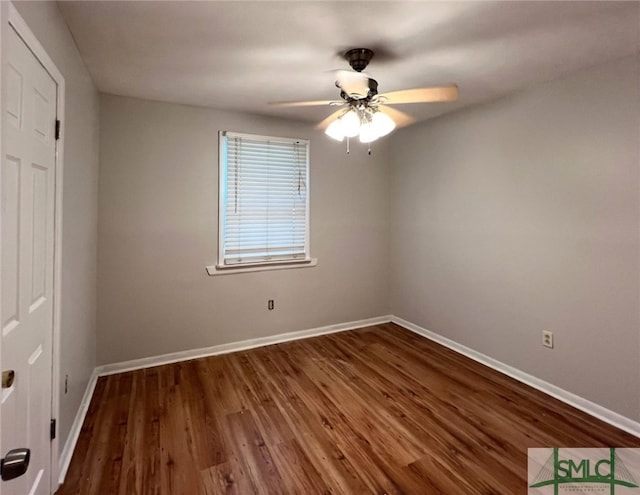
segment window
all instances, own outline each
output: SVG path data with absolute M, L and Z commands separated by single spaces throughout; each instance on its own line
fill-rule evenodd
M 220 204 L 218 269 L 256 265 L 301 262 L 310 262 L 308 232 L 308 216 L 309 208 L 308 183 L 309 142 L 306 140 L 220 132 L 219 189 Z

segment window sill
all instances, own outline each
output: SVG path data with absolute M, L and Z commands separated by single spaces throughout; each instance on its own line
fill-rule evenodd
M 205 267 L 209 276 L 227 275 L 232 274 L 255 272 L 275 270 L 315 267 L 318 262 L 317 258 L 311 258 L 313 259 L 298 261 L 287 261 L 246 265 L 237 267 L 235 266 L 227 266 L 211 265 Z

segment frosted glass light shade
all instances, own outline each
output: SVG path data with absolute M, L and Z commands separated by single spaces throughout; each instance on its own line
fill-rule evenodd
M 381 137 L 387 135 L 395 129 L 396 125 L 394 121 L 387 115 L 379 111 L 373 114 L 372 119 L 372 123 L 377 133 L 377 137 Z
M 367 122 L 360 127 L 359 139 L 361 143 L 369 143 L 376 140 L 379 137 L 376 131 L 375 126 L 373 122 Z
M 325 131 L 325 134 L 334 139 L 339 141 L 343 141 L 345 136 L 343 130 L 342 122 L 338 118 L 330 124 Z
M 350 110 L 342 116 L 339 120 L 340 120 L 343 134 L 347 137 L 354 137 L 358 135 L 360 131 L 360 119 L 357 113 L 353 110 Z

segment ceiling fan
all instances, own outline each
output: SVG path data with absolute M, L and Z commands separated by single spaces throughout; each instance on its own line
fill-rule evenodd
M 325 129 L 325 133 L 331 137 L 340 141 L 358 136 L 361 143 L 369 143 L 389 133 L 397 127 L 407 126 L 416 121 L 409 115 L 390 106 L 393 105 L 416 103 L 448 102 L 457 100 L 459 88 L 454 84 L 442 86 L 408 89 L 378 94 L 378 82 L 363 72 L 373 57 L 375 52 L 366 48 L 355 48 L 347 51 L 344 56 L 354 71 L 344 70 L 337 71 L 336 85 L 340 90 L 340 100 L 300 101 L 276 102 L 271 104 L 286 107 L 299 107 L 328 105 L 341 107 L 317 125 L 318 129 Z

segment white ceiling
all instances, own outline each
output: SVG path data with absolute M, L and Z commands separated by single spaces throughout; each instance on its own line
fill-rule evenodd
M 339 98 L 330 69 L 349 69 L 338 54 L 351 47 L 371 47 L 377 53 L 366 71 L 379 82 L 379 92 L 455 82 L 460 86 L 459 102 L 397 106 L 420 121 L 465 105 L 483 101 L 611 59 L 639 53 L 639 2 L 545 2 L 537 1 L 515 2 L 370 2 L 174 1 L 117 2 L 111 1 L 58 2 L 58 3 L 98 89 L 106 93 L 318 121 L 333 111 L 329 108 L 280 108 L 268 106 L 269 101 Z

